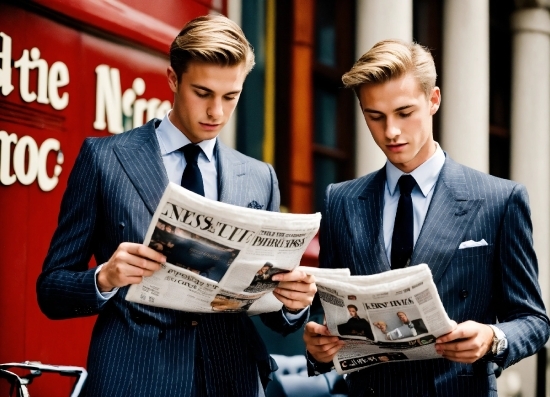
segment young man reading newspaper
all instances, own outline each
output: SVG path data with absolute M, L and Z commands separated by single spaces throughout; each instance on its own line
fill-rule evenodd
M 254 326 L 245 313 L 199 315 L 127 302 L 125 298 L 129 285 L 137 283 L 157 270 L 167 258 L 142 243 L 152 216 L 169 181 L 187 186 L 211 199 L 236 205 L 272 211 L 279 210 L 279 193 L 277 179 L 271 166 L 247 157 L 223 145 L 216 137 L 230 117 L 237 104 L 244 80 L 254 64 L 252 49 L 238 26 L 223 16 L 204 16 L 189 22 L 171 45 L 169 66 L 167 72 L 168 84 L 174 95 L 173 108 L 163 120 L 153 120 L 142 127 L 113 137 L 86 139 L 71 174 L 62 204 L 58 226 L 37 284 L 38 300 L 42 311 L 53 320 L 98 314 L 88 355 L 88 378 L 86 392 L 88 396 L 263 396 L 263 388 L 272 369 L 270 358 Z M 273 276 L 279 283 L 274 295 L 285 305 L 281 312 L 264 314 L 262 318 L 271 328 L 285 334 L 300 328 L 307 317 L 307 310 L 316 290 L 313 278 L 299 271 Z M 87 269 L 92 254 L 100 267 Z
M 320 234 L 320 263 L 322 267 L 349 267 L 352 274 L 374 274 L 401 267 L 428 263 L 447 314 L 458 323 L 454 330 L 438 338 L 434 347 L 441 359 L 380 364 L 348 375 L 347 380 L 351 396 L 498 396 L 492 361 L 505 368 L 534 353 L 544 345 L 549 335 L 549 320 L 546 314 L 537 279 L 537 259 L 534 251 L 527 193 L 522 185 L 487 175 L 454 162 L 433 139 L 432 118 L 440 106 L 441 95 L 436 83 L 435 66 L 430 53 L 418 44 L 390 40 L 380 42 L 360 58 L 343 79 L 344 85 L 355 90 L 367 124 L 375 141 L 387 157 L 385 168 L 361 178 L 328 187 Z M 329 371 L 331 360 L 343 344 L 335 337 L 330 335 L 325 326 L 311 322 L 306 325 L 305 336 L 311 373 Z

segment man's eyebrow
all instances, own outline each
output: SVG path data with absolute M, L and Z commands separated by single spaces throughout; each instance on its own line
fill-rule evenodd
M 191 86 L 197 89 L 208 92 L 208 93 L 212 93 L 215 92 L 211 89 L 207 87 L 201 85 L 195 84 L 191 84 Z M 231 95 L 238 94 L 243 90 L 236 90 L 223 94 L 226 95 Z
M 365 113 L 381 114 L 381 115 L 385 114 L 383 112 L 373 109 L 368 108 L 364 108 L 363 111 Z M 413 104 L 408 104 L 410 105 L 405 105 L 397 108 L 392 112 L 399 112 L 410 108 L 414 106 Z
M 364 113 L 368 113 L 379 114 L 383 115 L 383 112 L 378 111 L 373 109 L 365 108 L 363 110 Z
M 207 87 L 196 84 L 191 84 L 191 86 L 197 89 L 198 89 L 208 92 L 213 92 L 213 90 L 212 90 Z

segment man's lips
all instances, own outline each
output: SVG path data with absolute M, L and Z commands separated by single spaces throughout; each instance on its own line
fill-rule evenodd
M 208 130 L 216 130 L 219 126 L 219 124 L 200 123 L 199 123 L 203 129 Z
M 405 146 L 408 144 L 404 143 L 401 143 L 397 144 L 390 144 L 386 145 L 387 149 L 393 152 L 398 152 L 405 148 Z

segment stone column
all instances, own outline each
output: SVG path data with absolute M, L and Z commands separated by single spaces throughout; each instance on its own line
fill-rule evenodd
M 548 159 L 550 154 L 550 16 L 548 9 L 544 8 L 544 1 L 516 1 L 516 5 L 530 7 L 539 5 L 541 8 L 526 8 L 517 10 L 512 14 L 511 27 L 513 32 L 512 47 L 511 121 L 511 138 L 510 142 L 511 152 L 511 179 L 524 184 L 529 192 L 534 243 L 539 265 L 539 281 L 545 303 L 549 305 L 550 253 L 549 247 L 550 239 L 550 168 Z M 512 396 L 519 389 L 524 396 L 535 395 L 536 359 L 533 355 L 506 371 L 498 380 L 499 394 L 503 391 L 503 397 Z
M 550 14 L 547 8 L 530 8 L 516 11 L 512 17 L 513 43 L 511 122 L 511 178 L 525 185 L 529 193 L 534 231 L 534 242 L 539 262 L 539 278 L 545 302 L 549 304 L 550 256 L 550 166 L 549 162 L 550 150 Z
M 407 40 L 412 40 L 413 7 L 412 0 L 361 0 L 357 2 L 356 25 L 356 60 L 365 53 L 378 41 L 391 38 Z M 361 176 L 382 167 L 385 162 L 384 154 L 374 141 L 367 127 L 360 107 L 357 101 L 356 116 L 356 176 Z
M 443 20 L 443 62 L 441 87 L 442 91 L 441 124 L 441 146 L 456 161 L 484 172 L 489 172 L 489 4 L 489 0 L 445 0 Z

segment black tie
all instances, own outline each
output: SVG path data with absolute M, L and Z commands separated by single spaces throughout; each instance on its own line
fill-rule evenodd
M 400 190 L 400 196 L 396 213 L 392 240 L 391 261 L 392 269 L 396 269 L 406 267 L 412 255 L 413 249 L 413 209 L 411 193 L 416 184 L 415 178 L 410 175 L 402 175 L 398 182 Z
M 188 144 L 178 150 L 183 152 L 187 163 L 181 179 L 181 186 L 200 195 L 205 196 L 202 175 L 198 166 L 197 161 L 198 157 L 202 151 L 200 147 L 193 144 Z

